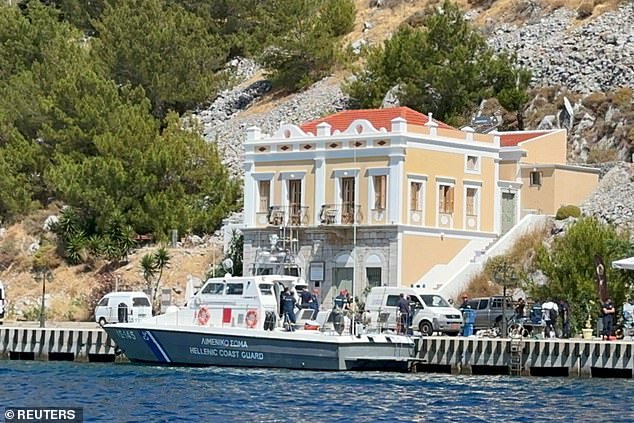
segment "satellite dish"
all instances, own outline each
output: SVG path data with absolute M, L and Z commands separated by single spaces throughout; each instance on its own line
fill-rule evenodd
M 233 260 L 230 258 L 226 258 L 228 259 L 223 260 L 222 265 L 223 269 L 227 272 L 231 272 L 233 269 Z

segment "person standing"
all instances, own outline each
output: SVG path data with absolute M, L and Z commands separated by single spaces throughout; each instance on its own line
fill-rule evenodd
M 307 289 L 305 288 L 301 288 L 298 294 L 299 294 L 300 302 L 301 300 L 300 308 L 311 308 L 310 304 L 312 300 L 312 296 L 311 292 Z
M 544 338 L 557 338 L 556 325 L 556 317 L 558 314 L 558 305 L 549 298 L 542 305 L 542 314 L 545 325 L 545 331 Z
M 397 303 L 397 305 L 400 314 L 400 318 L 399 323 L 400 323 L 398 332 L 403 334 L 407 334 L 408 330 L 408 325 L 411 309 L 409 301 L 402 292 Z
M 290 330 L 294 330 L 293 326 L 296 322 L 296 318 L 294 310 L 295 306 L 297 302 L 294 296 L 287 287 L 284 291 L 282 301 L 282 310 L 285 321 L 289 323 Z
M 603 324 L 603 328 L 602 339 L 604 340 L 608 340 L 612 334 L 614 318 L 615 310 L 612 304 L 611 299 L 608 298 L 602 306 L 602 313 L 603 317 L 602 320 Z
M 319 298 L 318 296 L 319 292 L 318 288 L 314 288 L 312 293 L 311 296 L 309 304 L 310 304 L 310 308 L 312 308 L 317 314 L 319 311 L 320 307 L 319 302 Z
M 517 303 L 515 309 L 515 314 L 518 319 L 520 319 L 524 317 L 525 309 L 526 304 L 524 299 L 520 298 Z
M 337 309 L 343 311 L 343 310 L 346 306 L 346 298 L 345 291 L 341 290 L 337 296 L 335 298 L 334 303 L 335 309 Z
M 470 308 L 468 302 L 468 296 L 465 294 L 463 294 L 462 297 L 462 303 L 459 309 L 465 309 Z
M 570 308 L 568 303 L 565 299 L 561 302 L 560 313 L 562 321 L 562 338 L 566 339 L 570 338 Z

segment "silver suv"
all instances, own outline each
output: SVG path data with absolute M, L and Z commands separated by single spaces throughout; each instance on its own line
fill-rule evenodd
M 501 325 L 503 310 L 502 296 L 494 296 L 490 297 L 474 298 L 467 302 L 467 307 L 475 311 L 475 317 L 474 330 L 484 329 L 488 329 L 492 327 L 500 327 Z M 514 315 L 514 310 L 512 298 L 507 296 L 506 301 L 506 312 L 507 320 L 510 320 Z

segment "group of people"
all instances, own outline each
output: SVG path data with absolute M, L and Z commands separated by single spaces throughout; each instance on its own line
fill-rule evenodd
M 353 315 L 357 313 L 358 309 L 356 304 L 350 292 L 344 289 L 345 290 L 341 290 L 334 300 L 334 305 L 335 309 L 345 312 L 343 313 Z
M 299 292 L 295 291 L 293 288 L 286 287 L 281 295 L 281 317 L 290 324 L 296 324 L 296 319 L 295 308 L 304 309 L 312 309 L 318 312 L 319 310 L 319 305 L 318 290 L 316 287 L 312 292 L 305 288 L 298 288 Z
M 564 300 L 558 302 L 554 301 L 549 297 L 546 301 L 541 304 L 542 318 L 545 327 L 544 330 L 544 338 L 557 338 L 561 336 L 563 338 L 570 338 L 570 308 L 568 302 Z M 561 320 L 561 334 L 558 333 L 558 320 Z

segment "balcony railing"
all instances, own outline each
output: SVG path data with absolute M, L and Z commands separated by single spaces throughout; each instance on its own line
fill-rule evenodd
M 277 226 L 299 226 L 308 225 L 310 222 L 308 212 L 310 207 L 296 205 L 284 206 L 277 205 L 269 207 L 268 212 L 258 212 L 257 215 L 259 224 L 265 224 Z
M 319 222 L 324 225 L 343 224 L 358 224 L 363 222 L 363 216 L 361 212 L 361 207 L 362 206 L 350 203 L 344 203 L 340 204 L 326 204 L 322 205 L 319 215 Z

